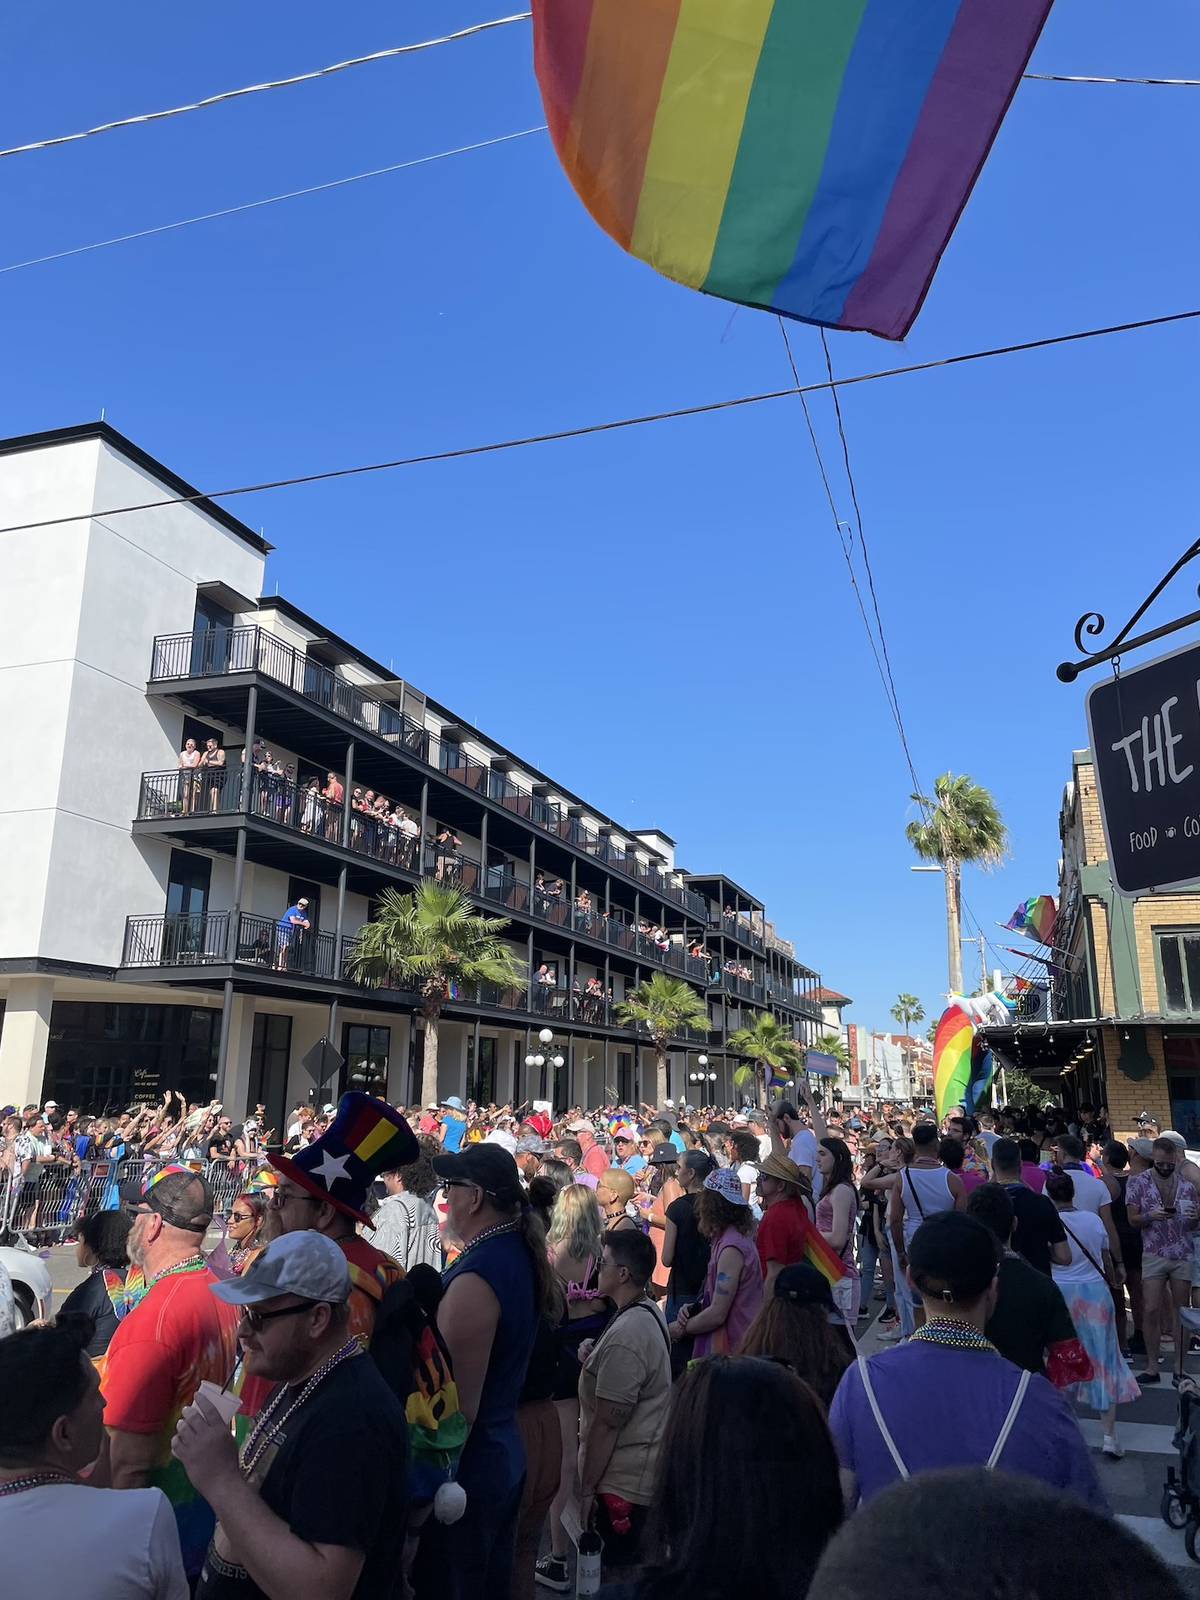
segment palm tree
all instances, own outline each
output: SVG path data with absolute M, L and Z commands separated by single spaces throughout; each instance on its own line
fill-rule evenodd
M 790 1033 L 773 1015 L 767 1012 L 755 1013 L 752 1025 L 737 1030 L 729 1036 L 728 1047 L 740 1055 L 752 1058 L 754 1066 L 742 1066 L 734 1071 L 733 1082 L 740 1088 L 752 1081 L 756 1083 L 756 1094 L 761 1104 L 761 1091 L 765 1089 L 769 1073 L 784 1069 L 783 1076 L 792 1075 L 801 1068 L 800 1052 Z
M 905 834 L 920 859 L 938 863 L 943 871 L 946 900 L 949 992 L 959 994 L 963 988 L 961 949 L 961 867 L 968 863 L 989 869 L 999 865 L 1007 853 L 1008 834 L 992 795 L 967 776 L 945 773 L 935 780 L 933 798 L 915 794 L 910 798 L 922 808 L 924 820 L 908 823 Z
M 849 1054 L 845 1041 L 840 1034 L 830 1032 L 821 1035 L 812 1047 L 815 1051 L 828 1055 L 835 1059 L 840 1067 L 845 1068 L 849 1066 Z
M 925 1015 L 924 1009 L 917 997 L 907 993 L 901 993 L 891 1010 L 891 1016 L 903 1027 L 905 1037 L 911 1037 L 911 1024 L 923 1022 Z M 906 1044 L 903 1048 L 903 1056 L 909 1091 L 912 1092 L 912 1068 L 910 1047 Z
M 527 980 L 526 969 L 500 937 L 509 924 L 507 919 L 480 916 L 461 889 L 425 878 L 413 892 L 403 894 L 392 888 L 384 889 L 375 918 L 359 930 L 346 967 L 352 980 L 375 988 L 393 982 L 417 989 L 425 1025 L 421 1104 L 430 1104 L 438 1099 L 438 1023 L 454 982 L 466 985 L 489 983 L 502 987 L 522 986 Z
M 701 996 L 684 981 L 656 973 L 644 981 L 617 1005 L 616 1014 L 619 1022 L 644 1028 L 650 1036 L 656 1056 L 656 1106 L 661 1109 L 668 1097 L 668 1042 L 688 1027 L 707 1033 L 711 1026 L 706 1004 Z

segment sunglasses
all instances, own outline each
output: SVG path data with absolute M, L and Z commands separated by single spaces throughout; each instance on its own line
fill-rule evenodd
M 295 1315 L 312 1310 L 318 1302 L 305 1301 L 300 1304 L 268 1312 L 260 1311 L 253 1307 L 247 1306 L 241 1307 L 241 1317 L 253 1331 L 261 1331 L 269 1321 Z
M 444 1187 L 448 1189 L 454 1187 L 469 1187 L 473 1189 L 479 1189 L 483 1192 L 480 1185 L 470 1180 L 459 1178 L 444 1179 Z
M 247 1223 L 255 1221 L 253 1213 L 237 1212 L 230 1213 L 230 1222 Z

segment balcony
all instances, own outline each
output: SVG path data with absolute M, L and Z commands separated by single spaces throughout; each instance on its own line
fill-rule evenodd
M 728 937 L 739 940 L 760 953 L 764 951 L 765 946 L 763 936 L 755 931 L 747 919 L 735 914 L 715 911 L 706 905 L 706 915 L 709 926 L 720 930 Z
M 721 988 L 727 993 L 760 1005 L 765 1003 L 766 993 L 764 984 L 745 979 L 725 970 L 712 986 Z
M 418 825 L 410 818 L 407 829 L 351 810 L 347 848 L 385 867 L 457 886 L 471 896 L 538 919 L 569 933 L 581 934 L 632 954 L 637 959 L 663 964 L 702 984 L 707 981 L 707 963 L 673 942 L 665 949 L 617 916 L 608 916 L 588 905 L 572 905 L 567 896 L 536 884 L 531 896 L 528 883 L 518 878 L 506 862 L 492 863 L 484 875 L 479 857 L 429 835 L 418 852 Z M 141 778 L 137 820 L 148 821 L 239 815 L 244 777 L 242 767 L 144 773 Z M 316 790 L 292 783 L 276 775 L 255 771 L 251 777 L 249 816 L 329 845 L 342 846 L 345 807 L 328 801 Z
M 515 783 L 511 778 L 465 753 L 455 741 L 437 738 L 392 705 L 372 697 L 257 624 L 155 637 L 149 681 L 155 685 L 256 672 L 440 771 L 446 777 L 482 795 L 651 890 L 702 921 L 707 915 L 707 902 L 657 867 L 645 864 L 603 835 L 594 832 L 556 803 Z
M 243 912 L 238 920 L 236 945 L 230 950 L 232 912 L 221 910 L 198 914 L 168 913 L 127 917 L 121 965 L 126 969 L 162 969 L 233 965 L 321 983 L 354 981 L 347 976 L 347 965 L 355 943 L 354 936 L 343 936 L 339 960 L 334 933 L 282 928 L 276 919 Z M 501 988 L 493 984 L 453 985 L 447 1004 L 498 1009 L 552 1023 L 573 1023 L 636 1032 L 640 1030 L 618 1021 L 616 1004 L 603 994 L 589 993 L 584 985 L 552 984 Z M 398 981 L 376 985 L 381 993 L 416 1003 L 412 988 Z M 689 1029 L 679 1035 L 680 1041 L 708 1043 L 708 1034 Z M 356 985 L 361 991 L 369 992 L 368 986 Z

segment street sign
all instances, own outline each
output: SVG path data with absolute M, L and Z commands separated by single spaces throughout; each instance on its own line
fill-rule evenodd
M 1200 645 L 1191 645 L 1094 685 L 1087 697 L 1087 717 L 1102 820 L 1114 888 L 1125 898 L 1186 887 L 1200 882 Z
M 319 1091 L 326 1083 L 332 1081 L 343 1065 L 344 1058 L 336 1048 L 326 1037 L 321 1037 L 302 1058 L 302 1064 L 308 1072 Z

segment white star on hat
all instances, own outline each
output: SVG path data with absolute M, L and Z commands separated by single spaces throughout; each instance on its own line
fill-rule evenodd
M 349 1179 L 346 1169 L 349 1157 L 345 1154 L 335 1157 L 327 1150 L 323 1155 L 321 1163 L 312 1168 L 313 1176 L 319 1176 L 327 1188 L 331 1188 L 334 1181 Z

